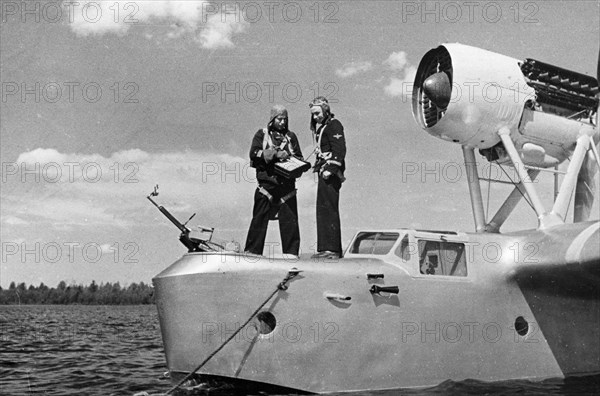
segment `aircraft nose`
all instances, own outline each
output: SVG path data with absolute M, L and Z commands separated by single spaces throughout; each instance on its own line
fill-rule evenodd
M 447 73 L 443 72 L 438 72 L 428 77 L 423 83 L 423 91 L 432 102 L 440 109 L 445 109 L 449 104 L 451 96 L 451 85 Z

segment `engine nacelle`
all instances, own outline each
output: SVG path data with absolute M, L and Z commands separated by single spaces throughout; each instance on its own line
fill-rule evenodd
M 568 158 L 575 146 L 576 140 L 582 133 L 590 135 L 598 142 L 598 130 L 593 121 L 598 108 L 598 83 L 595 78 L 530 59 L 523 61 L 481 49 L 460 44 L 444 44 L 428 52 L 420 62 L 413 88 L 413 114 L 418 124 L 433 136 L 468 147 L 477 148 L 490 160 L 507 161 L 498 133 L 500 129 L 507 127 L 523 162 L 527 165 L 546 167 L 554 166 Z

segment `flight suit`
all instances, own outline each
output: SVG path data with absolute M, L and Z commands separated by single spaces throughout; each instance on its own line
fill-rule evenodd
M 346 147 L 343 125 L 336 119 L 331 117 L 316 131 L 317 149 L 317 161 L 313 170 L 319 174 L 316 209 L 317 229 L 317 252 L 323 252 L 328 251 L 337 253 L 341 256 L 342 251 L 341 236 L 341 229 L 339 209 L 339 193 L 344 179 Z M 327 172 L 331 173 L 328 177 L 324 177 Z
M 276 152 L 284 150 L 290 155 L 302 159 L 302 153 L 295 133 L 288 131 L 282 134 L 265 128 L 257 131 L 253 139 L 250 150 L 251 166 L 255 168 L 259 185 L 254 195 L 253 217 L 249 229 L 246 242 L 245 251 L 255 254 L 262 255 L 269 221 L 277 214 L 279 225 L 283 254 L 299 255 L 300 239 L 295 182 L 295 179 L 287 179 L 274 173 L 274 164 L 278 161 Z

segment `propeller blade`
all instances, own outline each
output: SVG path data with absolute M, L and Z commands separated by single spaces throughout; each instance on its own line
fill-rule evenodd
M 592 206 L 594 202 L 595 178 L 598 168 L 593 151 L 590 149 L 585 157 L 578 175 L 575 191 L 574 214 L 573 222 L 578 222 L 587 221 L 590 217 Z

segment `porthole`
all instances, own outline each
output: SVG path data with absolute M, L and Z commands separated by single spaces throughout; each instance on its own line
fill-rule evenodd
M 529 327 L 528 323 L 522 316 L 518 316 L 520 317 L 517 317 L 514 324 L 515 330 L 519 335 L 524 336 L 528 333 Z
M 276 326 L 276 320 L 275 316 L 271 313 L 267 311 L 261 311 L 257 316 L 259 323 L 258 330 L 261 335 L 269 334 L 269 333 L 273 332 Z

